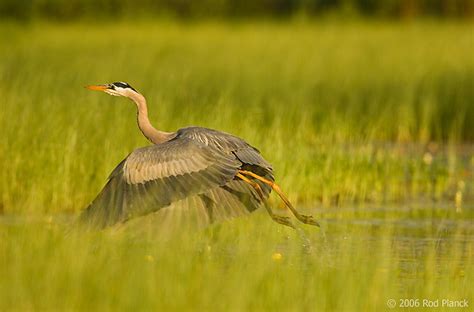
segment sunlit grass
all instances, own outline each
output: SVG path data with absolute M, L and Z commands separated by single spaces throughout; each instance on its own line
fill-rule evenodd
M 67 237 L 63 228 L 54 221 L 50 224 L 43 222 L 22 223 L 1 228 L 2 243 L 0 247 L 1 299 L 0 308 L 30 309 L 129 310 L 155 309 L 164 310 L 287 310 L 376 311 L 385 310 L 387 300 L 393 298 L 431 298 L 472 299 L 473 294 L 470 282 L 474 276 L 472 243 L 465 240 L 466 235 L 472 235 L 472 228 L 465 221 L 458 224 L 437 219 L 428 223 L 407 223 L 377 219 L 352 219 L 360 221 L 348 222 L 343 213 L 336 219 L 324 217 L 322 230 L 307 228 L 295 231 L 272 222 L 263 212 L 249 217 L 225 223 L 201 232 L 182 231 L 174 239 L 163 241 L 158 237 L 152 239 L 145 236 L 132 238 L 112 231 L 88 234 L 71 232 Z M 409 216 L 397 212 L 398 217 Z
M 405 24 L 373 23 L 255 24 L 176 24 L 141 22 L 134 25 L 52 25 L 36 23 L 26 26 L 0 24 L 0 164 L 0 267 L 0 310 L 197 310 L 282 310 L 383 311 L 389 298 L 431 298 L 474 299 L 470 284 L 474 277 L 474 250 L 472 245 L 474 72 L 472 25 L 423 23 Z M 270 221 L 264 211 L 198 232 L 186 229 L 165 241 L 152 235 L 114 229 L 98 233 L 69 232 L 70 213 L 78 212 L 92 200 L 115 165 L 134 149 L 148 144 L 135 126 L 135 108 L 129 101 L 84 90 L 83 85 L 123 80 L 128 82 L 148 97 L 151 119 L 158 128 L 169 131 L 193 124 L 222 130 L 238 135 L 258 147 L 275 168 L 277 180 L 298 208 L 317 214 L 323 228 L 288 229 Z
M 330 204 L 336 199 L 347 202 L 360 201 L 384 202 L 428 196 L 435 199 L 454 199 L 457 182 L 472 178 L 472 144 L 458 144 L 472 139 L 474 63 L 471 25 L 403 24 L 351 24 L 338 26 L 330 24 L 277 25 L 267 24 L 229 25 L 210 24 L 181 26 L 169 24 L 66 26 L 37 25 L 21 28 L 4 27 L 0 48 L 0 91 L 2 95 L 0 155 L 5 166 L 0 180 L 2 205 L 7 212 L 49 212 L 78 211 L 91 200 L 115 165 L 135 148 L 148 144 L 135 126 L 135 108 L 128 101 L 87 91 L 81 87 L 87 84 L 126 80 L 148 97 L 152 120 L 158 128 L 171 131 L 188 125 L 199 125 L 223 130 L 241 136 L 257 147 L 274 165 L 278 180 L 294 201 Z M 432 162 L 428 166 L 422 159 L 427 152 L 432 153 Z

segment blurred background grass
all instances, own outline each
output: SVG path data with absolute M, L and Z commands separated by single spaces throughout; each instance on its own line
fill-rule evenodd
M 210 1 L 198 3 L 182 1 L 0 1 L 0 166 L 0 310 L 271 310 L 382 311 L 390 298 L 473 300 L 474 255 L 473 236 L 474 45 L 471 1 L 256 1 L 252 2 Z M 277 180 L 300 209 L 316 214 L 322 223 L 321 230 L 304 228 L 293 231 L 273 223 L 263 212 L 196 232 L 186 228 L 168 242 L 144 232 L 130 233 L 114 229 L 98 233 L 68 233 L 71 215 L 80 211 L 93 199 L 116 164 L 135 148 L 148 144 L 136 127 L 134 104 L 122 99 L 86 91 L 84 85 L 124 80 L 148 97 L 151 121 L 160 129 L 171 131 L 192 124 L 228 131 L 254 144 L 274 166 Z
M 60 26 L 40 23 L 30 26 L 4 25 L 2 29 L 0 79 L 3 107 L 0 116 L 3 132 L 0 148 L 4 168 L 0 182 L 2 209 L 8 212 L 54 212 L 77 211 L 84 207 L 104 183 L 105 178 L 118 162 L 136 147 L 147 144 L 135 124 L 135 108 L 128 101 L 88 92 L 81 87 L 88 84 L 124 80 L 142 92 L 149 100 L 151 118 L 158 128 L 170 131 L 189 125 L 198 125 L 222 130 L 241 136 L 257 147 L 274 165 L 278 180 L 293 200 L 301 203 L 330 205 L 342 202 L 388 202 L 418 199 L 453 200 L 460 184 L 465 198 L 472 195 L 472 150 L 474 110 L 472 27 L 463 23 L 438 24 L 430 22 L 398 24 L 376 22 L 320 23 L 271 23 L 225 24 L 210 22 L 190 25 L 146 22 L 97 25 L 74 24 Z
M 63 21 L 74 19 L 95 18 L 99 17 L 112 19 L 148 16 L 152 18 L 156 16 L 186 20 L 193 20 L 207 18 L 231 19 L 256 18 L 284 19 L 295 16 L 318 17 L 329 14 L 352 16 L 358 15 L 368 17 L 396 19 L 411 19 L 423 16 L 442 18 L 468 19 L 474 16 L 474 3 L 469 0 L 389 0 L 385 1 L 367 0 L 265 0 L 243 1 L 221 0 L 188 1 L 184 0 L 173 1 L 167 0 L 124 0 L 120 1 L 106 0 L 72 0 L 68 1 L 56 0 L 32 0 L 28 1 L 2 0 L 0 4 L 0 16 L 11 19 L 23 21 L 39 18 L 45 18 Z

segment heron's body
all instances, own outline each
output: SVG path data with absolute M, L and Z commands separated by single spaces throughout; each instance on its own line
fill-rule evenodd
M 174 132 L 163 132 L 156 129 L 149 123 L 145 98 L 126 83 L 114 83 L 109 85 L 93 86 L 89 88 L 128 97 L 136 103 L 138 111 L 138 125 L 143 134 L 151 141 L 153 145 L 137 149 L 122 161 L 112 172 L 106 185 L 96 198 L 81 215 L 81 220 L 92 228 L 102 228 L 127 221 L 133 218 L 150 214 L 165 210 L 169 211 L 182 209 L 182 202 L 192 206 L 199 218 L 206 223 L 237 216 L 254 211 L 266 200 L 273 188 L 280 194 L 273 184 L 274 179 L 272 166 L 261 155 L 259 151 L 240 138 L 224 132 L 198 127 L 187 127 Z M 268 206 L 267 209 L 276 221 L 291 226 L 287 218 L 274 216 Z M 302 218 L 307 216 L 296 215 Z M 315 220 L 306 220 L 310 223 Z

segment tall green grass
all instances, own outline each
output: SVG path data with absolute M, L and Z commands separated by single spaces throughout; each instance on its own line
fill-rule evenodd
M 5 215 L 0 218 L 0 310 L 273 310 L 384 311 L 388 299 L 468 299 L 473 305 L 474 249 L 472 244 L 474 79 L 473 37 L 471 24 L 310 23 L 186 24 L 139 22 L 132 24 L 58 25 L 35 23 L 25 26 L 0 24 L 0 211 Z M 78 212 L 94 198 L 115 165 L 135 148 L 148 144 L 135 126 L 135 106 L 126 100 L 84 90 L 84 85 L 122 80 L 130 83 L 147 97 L 152 120 L 158 128 L 170 131 L 189 125 L 199 125 L 234 133 L 255 145 L 274 166 L 277 180 L 298 208 L 316 213 L 322 224 L 321 230 L 307 227 L 294 231 L 273 223 L 263 211 L 198 232 L 185 229 L 165 242 L 147 232 L 134 233 L 113 229 L 98 233 L 68 232 L 70 212 Z
M 472 176 L 472 152 L 474 109 L 474 70 L 472 25 L 466 24 L 288 24 L 197 24 L 184 25 L 147 23 L 135 25 L 76 25 L 60 26 L 37 24 L 21 27 L 5 24 L 0 27 L 0 91 L 2 96 L 0 157 L 3 167 L 0 183 L 0 202 L 6 212 L 53 212 L 78 211 L 87 204 L 103 184 L 108 173 L 133 149 L 148 144 L 135 125 L 135 107 L 126 100 L 89 92 L 81 87 L 88 84 L 125 80 L 148 97 L 152 121 L 159 128 L 170 131 L 189 125 L 199 125 L 234 133 L 259 148 L 265 157 L 274 164 L 277 179 L 292 200 L 310 204 L 320 202 L 329 205 L 339 202 L 388 202 L 424 197 L 431 199 L 453 199 L 458 183 L 468 182 Z M 423 156 L 432 157 L 432 162 L 425 162 Z M 468 183 L 467 192 L 472 194 L 472 184 Z
M 395 299 L 399 305 L 399 299 L 443 299 L 458 300 L 467 299 L 471 304 L 474 297 L 471 282 L 474 277 L 473 263 L 472 226 L 469 221 L 430 220 L 426 222 L 402 222 L 380 219 L 355 219 L 344 213 L 335 218 L 324 216 L 321 231 L 311 227 L 295 231 L 272 222 L 263 211 L 252 216 L 214 226 L 203 232 L 191 232 L 186 228 L 174 239 L 163 241 L 158 237 L 124 235 L 113 230 L 100 233 L 75 233 L 65 236 L 61 221 L 55 219 L 25 223 L 21 220 L 8 226 L 0 225 L 0 310 L 61 310 L 102 311 L 106 310 L 227 311 L 386 311 L 388 299 Z M 410 217 L 399 212 L 396 217 Z

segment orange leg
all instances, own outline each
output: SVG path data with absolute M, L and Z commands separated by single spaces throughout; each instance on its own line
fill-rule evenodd
M 256 191 L 263 203 L 266 209 L 270 216 L 275 222 L 294 228 L 294 225 L 293 225 L 288 217 L 280 216 L 273 213 L 273 212 L 265 200 L 263 191 L 258 183 L 255 182 L 249 179 L 240 173 L 237 173 L 236 176 L 245 182 L 251 185 Z
M 297 219 L 303 223 L 317 226 L 319 227 L 320 226 L 318 222 L 311 216 L 305 215 L 300 214 L 292 205 L 288 199 L 283 193 L 278 185 L 274 183 L 274 182 L 264 178 L 250 171 L 244 170 L 239 170 L 239 173 L 245 175 L 250 176 L 272 187 L 272 188 L 280 197 Z

